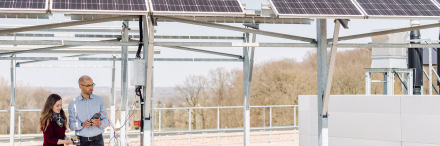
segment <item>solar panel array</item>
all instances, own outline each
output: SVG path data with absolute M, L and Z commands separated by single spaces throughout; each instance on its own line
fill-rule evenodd
M 52 0 L 51 10 L 56 12 L 57 11 L 69 11 L 78 12 L 85 11 L 93 13 L 94 11 L 98 12 L 101 11 L 105 13 L 108 12 L 116 12 L 114 13 L 123 12 L 147 12 L 148 10 L 147 4 L 146 0 Z
M 150 4 L 154 15 L 201 15 L 205 16 L 218 15 L 223 16 L 236 15 L 240 15 L 244 16 L 245 12 L 239 0 L 149 0 L 149 5 L 147 0 L 0 0 L 0 11 L 5 13 L 18 12 L 32 13 L 33 12 L 45 12 L 49 9 L 53 12 L 70 12 L 74 14 L 136 14 L 143 15 L 148 14 Z M 400 17 L 404 18 L 425 17 L 440 17 L 440 0 L 269 0 L 276 14 L 281 17 L 308 17 L 313 18 L 333 16 L 337 18 L 350 17 Z M 50 1 L 50 8 L 47 6 Z
M 278 14 L 288 14 L 305 15 L 303 14 L 310 15 L 357 15 L 362 16 L 362 14 L 351 1 L 352 0 L 271 0 Z
M 46 0 L 0 0 L 0 9 L 39 9 L 43 10 L 47 9 L 46 6 Z
M 440 16 L 440 9 L 430 0 L 357 0 L 357 1 L 367 14 L 367 15 L 390 16 Z
M 151 0 L 152 9 L 153 13 L 156 12 L 175 13 L 173 14 L 184 13 L 243 13 L 243 17 L 244 16 L 244 12 L 239 1 L 237 0 Z

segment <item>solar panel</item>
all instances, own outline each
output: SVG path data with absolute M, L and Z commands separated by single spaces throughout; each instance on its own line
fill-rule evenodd
M 440 16 L 440 9 L 436 6 L 434 2 L 430 0 L 357 0 L 360 6 L 362 7 L 369 17 L 406 17 L 404 18 L 413 17 L 433 17 Z
M 45 0 L 0 0 L 0 12 L 11 13 L 45 13 L 47 9 L 48 2 Z
M 228 16 L 232 15 L 237 16 L 244 16 L 244 10 L 239 0 L 150 0 L 150 4 L 152 5 L 152 11 L 154 15 L 196 15 L 211 16 L 209 15 L 216 16 Z
M 275 12 L 279 17 L 291 17 L 300 18 L 304 17 L 309 18 L 327 18 L 331 17 L 346 18 L 350 18 L 357 17 L 362 18 L 364 17 L 360 10 L 356 6 L 351 0 L 270 0 L 271 5 Z
M 148 13 L 148 6 L 146 0 L 52 0 L 50 8 L 52 12 L 57 12 L 73 14 L 130 14 L 130 15 L 134 14 L 145 15 Z

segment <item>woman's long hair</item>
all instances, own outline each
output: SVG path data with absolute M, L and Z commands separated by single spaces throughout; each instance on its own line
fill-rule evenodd
M 41 116 L 39 122 L 40 128 L 40 132 L 45 131 L 46 131 L 54 112 L 53 111 L 53 107 L 56 103 L 57 102 L 62 99 L 59 95 L 55 94 L 50 94 L 45 103 L 44 107 L 41 112 Z M 67 126 L 67 118 L 62 108 L 60 111 L 61 118 L 62 116 L 65 120 L 64 126 Z

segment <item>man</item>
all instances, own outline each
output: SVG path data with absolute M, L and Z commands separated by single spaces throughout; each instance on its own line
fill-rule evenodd
M 107 118 L 102 113 L 108 114 L 106 112 L 106 107 L 103 98 L 99 96 L 92 94 L 95 84 L 92 79 L 88 76 L 84 75 L 79 78 L 78 83 L 81 90 L 81 95 L 75 98 L 70 102 L 68 107 L 69 117 L 69 127 L 71 130 L 75 130 L 75 135 L 79 138 L 81 146 L 104 146 L 104 143 L 102 135 L 105 127 L 109 125 Z M 93 115 L 102 111 L 101 116 L 97 119 L 91 119 Z

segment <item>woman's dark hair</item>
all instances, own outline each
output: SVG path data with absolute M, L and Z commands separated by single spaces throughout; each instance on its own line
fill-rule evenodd
M 40 127 L 40 131 L 44 131 L 46 130 L 48 125 L 49 125 L 50 120 L 52 117 L 54 112 L 53 111 L 53 107 L 56 103 L 57 102 L 62 99 L 59 95 L 55 94 L 51 94 L 47 99 L 43 108 L 41 112 L 41 116 L 39 122 Z M 67 126 L 67 119 L 65 114 L 63 110 L 63 109 L 60 110 L 60 114 L 65 120 L 66 118 L 64 125 Z

